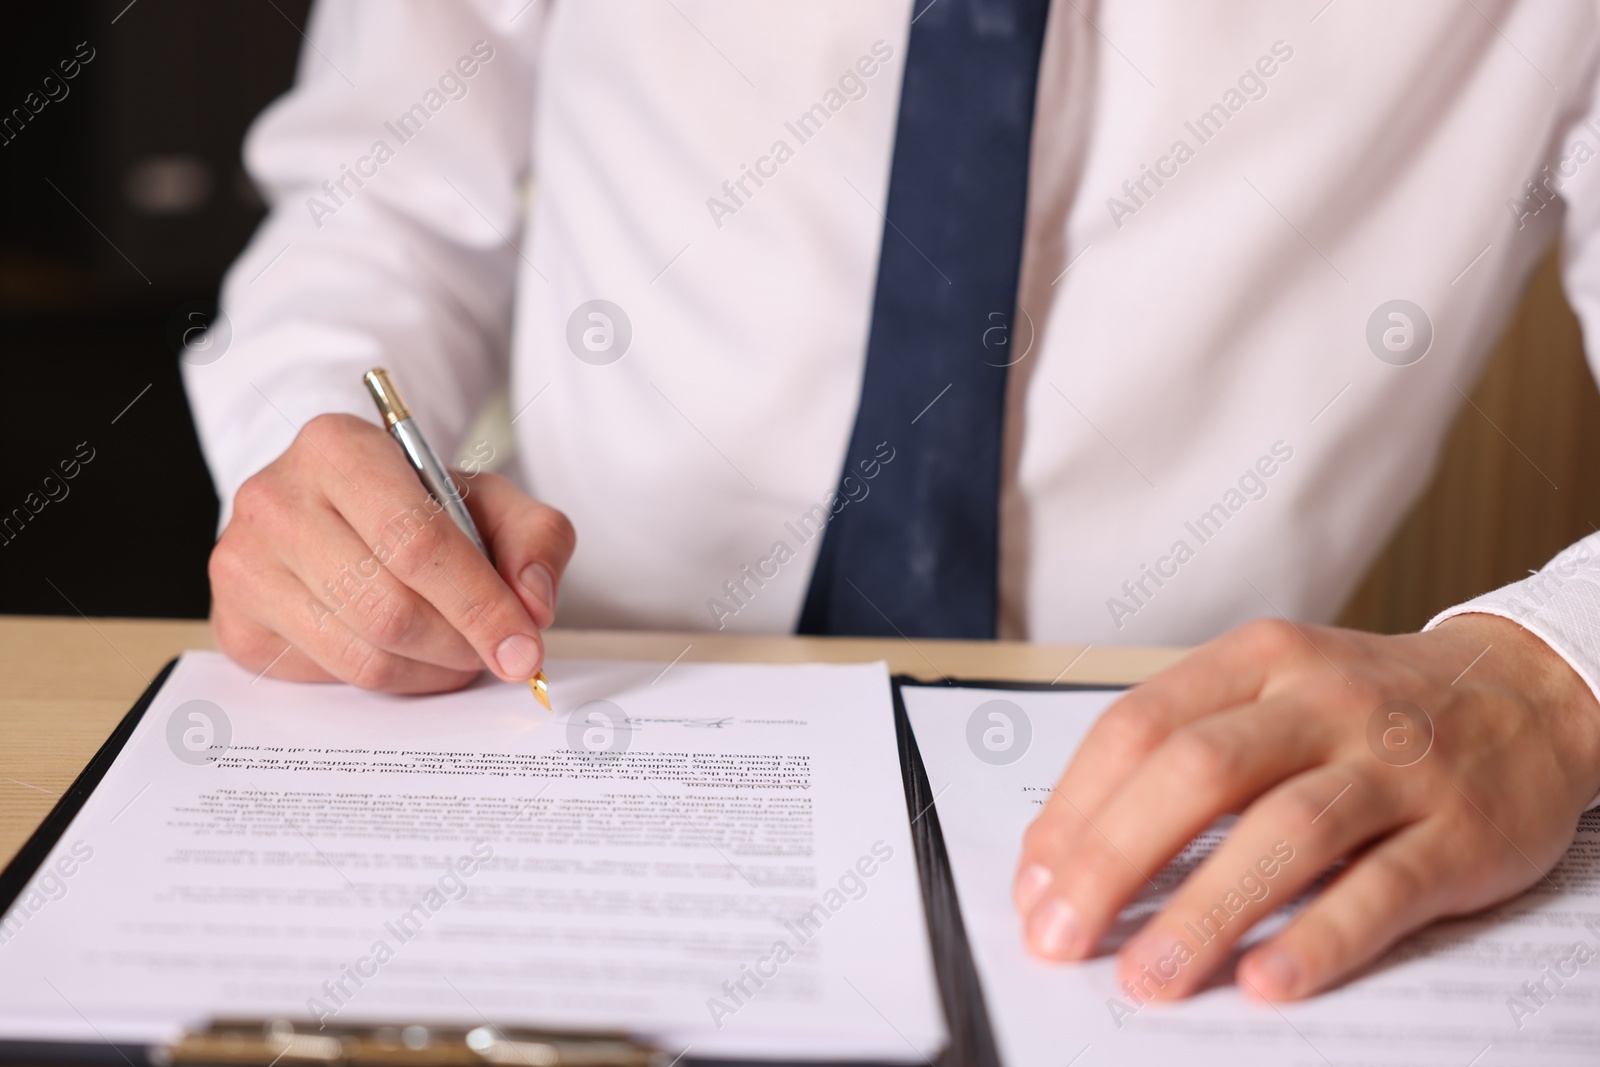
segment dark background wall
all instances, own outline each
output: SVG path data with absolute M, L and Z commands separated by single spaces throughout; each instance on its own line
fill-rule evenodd
M 0 17 L 0 511 L 0 613 L 200 617 L 209 610 L 204 565 L 214 533 L 217 505 L 197 446 L 168 333 L 175 316 L 215 300 L 222 273 L 249 237 L 263 210 L 239 163 L 241 139 L 250 120 L 291 83 L 309 0 L 100 0 L 7 5 Z M 59 64 L 92 55 L 69 81 Z

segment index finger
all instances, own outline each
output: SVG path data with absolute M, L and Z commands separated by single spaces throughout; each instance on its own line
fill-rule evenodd
M 323 494 L 372 548 L 374 557 L 396 578 L 428 601 L 473 647 L 486 666 L 505 681 L 526 681 L 540 668 L 544 654 L 538 628 L 521 601 L 488 560 L 428 492 L 391 442 L 376 435 L 323 435 L 334 439 L 313 442 L 331 461 L 320 466 Z

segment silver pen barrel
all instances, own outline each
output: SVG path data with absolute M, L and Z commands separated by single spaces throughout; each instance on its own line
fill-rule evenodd
M 384 368 L 374 368 L 366 373 L 363 379 L 383 416 L 387 430 L 400 446 L 425 487 L 457 526 L 465 533 L 487 558 L 489 552 L 470 515 L 459 487 L 428 444 Z
M 486 557 L 489 553 L 470 515 L 458 486 L 424 439 L 413 418 L 405 418 L 391 425 L 388 431 L 400 445 L 426 488 L 460 529 L 467 535 Z

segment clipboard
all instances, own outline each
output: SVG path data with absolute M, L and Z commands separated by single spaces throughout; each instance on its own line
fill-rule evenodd
M 1125 686 L 1072 683 L 1045 683 L 951 678 L 930 682 L 907 675 L 892 676 L 895 720 L 908 808 L 938 986 L 951 1039 L 939 1067 L 1002 1067 L 983 989 L 967 934 L 947 852 L 938 819 L 934 793 L 915 740 L 903 698 L 905 687 L 964 688 L 1004 691 L 1116 691 Z
M 733 1061 L 671 1056 L 621 1033 L 470 1026 L 348 1024 L 315 1028 L 288 1019 L 214 1019 L 208 1028 L 187 1034 L 174 1046 L 154 1046 L 54 1041 L 0 1040 L 0 1064 L 123 1065 L 127 1067 L 503 1067 L 663 1067 L 709 1064 L 732 1067 Z M 905 709 L 901 688 L 911 686 L 1005 690 L 1107 690 L 1118 686 L 960 679 L 925 682 L 908 675 L 891 676 L 895 732 L 937 987 L 950 1039 L 936 1067 L 1001 1067 L 998 1052 L 975 962 L 965 930 L 931 788 Z M 0 916 L 10 910 L 111 767 L 176 666 L 176 657 L 164 666 L 0 875 Z

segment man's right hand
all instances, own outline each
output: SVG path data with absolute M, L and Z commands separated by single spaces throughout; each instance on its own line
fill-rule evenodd
M 461 688 L 485 666 L 505 681 L 526 681 L 543 665 L 541 630 L 552 624 L 558 583 L 576 544 L 572 525 L 561 512 L 535 502 L 508 480 L 493 473 L 458 477 L 470 511 L 495 561 L 493 566 L 434 502 L 388 433 L 371 423 L 347 414 L 313 418 L 280 457 L 243 484 L 235 497 L 233 514 L 210 557 L 213 633 L 218 647 L 247 670 L 289 680 L 338 681 L 391 692 L 432 692 Z

